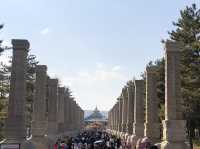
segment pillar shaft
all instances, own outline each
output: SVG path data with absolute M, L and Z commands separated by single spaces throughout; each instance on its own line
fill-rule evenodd
M 127 132 L 128 134 L 132 134 L 133 133 L 133 129 L 134 115 L 134 87 L 133 83 L 129 83 L 127 89 L 128 99 L 127 106 L 128 104 L 127 109 Z
M 118 101 L 115 105 L 115 130 L 118 131 L 118 115 L 119 117 L 118 112 L 119 114 L 118 109 Z
M 39 65 L 37 66 L 36 67 L 36 78 L 35 89 L 35 93 L 33 107 L 33 116 L 32 129 L 32 133 L 33 137 L 36 136 L 44 136 L 46 132 L 47 123 L 46 110 L 46 93 L 47 87 L 46 89 L 47 83 L 47 67 L 44 65 Z
M 182 120 L 183 116 L 182 109 L 181 97 L 181 93 L 180 88 L 181 90 L 180 73 L 180 47 L 176 47 L 178 46 L 172 43 L 168 43 L 166 44 L 165 63 L 165 104 L 166 111 L 165 109 L 165 119 L 168 120 Z
M 71 100 L 71 109 L 70 107 L 71 111 L 71 129 L 74 130 L 75 128 L 75 101 L 73 100 Z
M 58 125 L 58 132 L 61 133 L 64 131 L 64 100 L 65 88 L 63 87 L 59 87 L 58 90 L 58 101 L 57 106 L 58 104 L 57 110 L 58 110 L 57 115 L 58 121 L 57 119 Z
M 48 101 L 48 134 L 50 134 L 55 135 L 57 132 L 57 106 L 58 90 L 58 80 L 56 79 L 48 79 L 48 97 L 47 95 Z
M 120 133 L 122 130 L 122 126 L 121 128 L 122 124 L 122 109 L 123 101 L 121 97 L 117 100 L 119 100 L 119 111 L 118 115 L 119 117 L 118 130 Z
M 158 107 L 157 89 L 156 84 L 156 68 L 152 66 L 153 67 L 148 67 L 146 70 L 146 109 L 145 107 L 146 111 L 145 126 L 145 136 L 146 136 L 152 140 L 155 143 L 160 141 L 160 128 L 158 112 L 159 112 Z M 152 129 L 153 128 L 155 129 Z
M 144 135 L 144 80 L 134 80 L 135 88 L 135 95 L 134 112 L 134 120 L 135 118 L 133 129 L 133 134 L 134 134 L 138 137 L 143 137 Z
M 111 130 L 113 130 L 113 124 L 114 126 L 113 117 L 113 107 L 111 110 Z
M 65 131 L 68 131 L 70 128 L 70 122 L 71 124 L 70 119 L 70 113 L 71 115 L 70 110 L 70 100 L 66 91 L 64 98 L 64 127 Z
M 126 132 L 127 117 L 127 95 L 126 88 L 127 87 L 123 88 L 122 93 L 123 102 L 122 113 L 122 132 Z

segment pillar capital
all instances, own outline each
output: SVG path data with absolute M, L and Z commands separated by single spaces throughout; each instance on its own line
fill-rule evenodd
M 48 79 L 48 85 L 51 86 L 57 86 L 58 84 L 58 79 Z
M 47 66 L 45 65 L 36 65 L 36 72 L 39 71 L 37 72 L 42 71 L 47 71 Z
M 152 74 L 156 73 L 157 69 L 157 67 L 155 66 L 147 66 L 146 69 L 146 73 L 154 73 Z
M 168 39 L 165 43 L 165 47 L 164 48 L 166 52 L 177 52 L 182 51 L 182 50 L 184 46 L 183 47 L 183 43 L 179 42 L 176 42 L 169 40 Z
M 64 95 L 65 91 L 65 87 L 59 87 L 58 90 L 59 93 L 63 93 Z
M 12 39 L 13 50 L 28 50 L 30 46 L 29 41 L 28 40 L 20 39 Z

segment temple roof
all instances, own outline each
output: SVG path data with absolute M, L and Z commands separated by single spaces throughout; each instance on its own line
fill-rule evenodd
M 97 107 L 96 107 L 92 114 L 85 118 L 85 121 L 105 121 L 106 119 L 101 113 L 98 109 Z

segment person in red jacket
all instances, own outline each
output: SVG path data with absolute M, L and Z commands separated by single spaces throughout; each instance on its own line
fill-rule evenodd
M 57 141 L 54 145 L 54 149 L 58 149 L 58 143 Z

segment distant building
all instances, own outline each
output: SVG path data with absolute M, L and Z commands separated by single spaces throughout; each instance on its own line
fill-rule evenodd
M 104 116 L 102 115 L 100 111 L 99 111 L 97 107 L 96 107 L 92 114 L 87 117 L 84 119 L 85 123 L 87 126 L 88 127 L 102 127 L 100 128 L 96 128 L 99 129 L 104 129 L 107 123 L 108 119 Z

